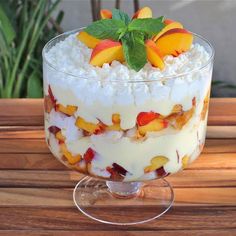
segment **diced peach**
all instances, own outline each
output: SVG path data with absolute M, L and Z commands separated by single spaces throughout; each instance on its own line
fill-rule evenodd
M 57 134 L 55 133 L 57 133 L 62 130 L 58 127 L 56 126 L 50 126 L 48 129 L 49 132 L 55 135 Z
M 112 12 L 110 10 L 106 9 L 102 9 L 101 11 L 100 9 L 100 15 L 101 19 L 111 19 L 112 17 Z
M 88 148 L 83 157 L 84 160 L 87 164 L 92 162 L 93 158 L 94 158 L 95 154 L 94 150 L 92 148 Z
M 120 131 L 122 130 L 120 126 L 120 120 L 121 122 L 120 117 L 120 115 L 118 114 L 114 114 L 113 113 L 112 118 L 113 125 L 108 126 L 107 125 L 106 130 L 111 131 Z
M 49 95 L 48 95 L 44 97 L 44 109 L 46 113 L 50 113 L 53 108 L 55 108 L 55 105 L 52 101 Z
M 105 63 L 110 63 L 115 60 L 122 62 L 124 61 L 124 57 L 122 48 L 122 44 L 119 42 L 114 41 L 109 39 L 105 39 L 98 43 L 94 49 L 93 49 L 90 60 L 90 64 L 96 66 L 101 66 Z
M 144 7 L 140 9 L 133 15 L 133 19 L 138 18 L 152 18 L 152 10 L 148 7 Z
M 192 117 L 194 113 L 195 109 L 195 107 L 192 107 L 191 109 L 187 111 L 183 111 L 178 113 L 174 113 L 170 115 L 167 117 L 166 118 L 173 127 L 180 130 L 186 123 L 187 125 L 187 123 Z
M 183 25 L 180 22 L 174 21 L 170 19 L 165 19 L 164 22 L 165 26 L 157 35 L 153 37 L 153 41 L 155 41 L 162 35 L 166 32 L 172 29 L 178 28 L 183 29 Z
M 189 162 L 189 158 L 190 160 L 189 156 L 185 155 L 182 159 L 182 167 L 184 170 L 187 166 Z
M 56 100 L 54 96 L 50 85 L 48 87 L 48 93 L 51 100 L 53 104 L 56 104 Z
M 147 60 L 155 67 L 160 68 L 158 69 L 163 70 L 165 66 L 165 64 L 163 60 L 163 57 L 161 53 L 156 45 L 153 41 L 149 39 L 149 40 L 146 41 L 146 46 Z
M 77 39 L 81 41 L 83 43 L 88 47 L 91 48 L 95 48 L 95 47 L 101 40 L 96 38 L 84 31 L 79 32 L 76 36 L 77 38 Z
M 87 131 L 90 134 L 97 134 L 103 130 L 103 128 L 101 124 L 99 122 L 96 124 L 89 122 L 85 121 L 83 118 L 79 117 L 78 117 L 75 124 L 76 124 L 76 126 L 83 130 Z
M 140 134 L 144 136 L 147 132 L 154 132 L 159 131 L 167 127 L 168 125 L 168 121 L 164 119 L 161 119 L 157 118 L 150 122 L 146 125 L 142 126 L 138 126 L 138 130 Z
M 77 108 L 77 106 L 67 105 L 66 107 L 61 104 L 57 104 L 56 107 L 56 111 L 59 111 L 70 116 L 71 116 L 76 112 Z
M 69 163 L 73 165 L 74 164 L 80 161 L 81 159 L 81 155 L 77 154 L 79 155 L 74 156 L 69 152 L 65 144 L 63 143 L 61 144 L 60 145 L 61 151 L 63 155 L 67 160 Z
M 178 113 L 183 111 L 183 109 L 182 105 L 178 104 L 174 106 L 172 110 L 172 113 Z
M 209 104 L 210 94 L 210 89 L 206 96 L 203 102 L 203 107 L 201 113 L 201 120 L 205 120 L 207 113 Z
M 159 114 L 151 111 L 149 112 L 140 112 L 137 117 L 137 124 L 140 126 L 142 126 L 146 125 L 152 121 L 160 116 Z
M 57 132 L 55 136 L 58 141 L 59 139 L 59 142 L 63 143 L 65 141 L 65 137 L 63 136 L 61 131 L 60 131 L 58 132 Z
M 166 172 L 164 168 L 165 167 L 161 167 L 156 170 L 157 175 L 159 178 L 168 176 L 170 174 Z
M 192 44 L 193 40 L 193 36 L 191 33 L 184 29 L 171 29 L 166 32 L 157 39 L 156 44 L 159 50 L 162 54 L 163 56 L 168 55 L 178 56 L 180 54 L 189 50 Z
M 146 167 L 145 167 L 144 171 L 145 173 L 153 171 L 158 169 L 164 166 L 169 160 L 167 157 L 163 156 L 157 156 L 153 158 L 152 157 L 151 164 L 152 165 L 150 165 Z

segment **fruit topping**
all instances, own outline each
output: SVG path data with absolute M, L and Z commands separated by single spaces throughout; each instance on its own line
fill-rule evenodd
M 152 157 L 151 164 L 152 165 L 145 167 L 144 171 L 145 173 L 153 171 L 158 169 L 164 166 L 169 160 L 167 157 L 163 156 L 157 156 L 153 158 Z
M 53 108 L 55 108 L 55 103 L 53 103 L 50 97 L 51 96 L 45 96 L 44 99 L 44 109 L 46 113 L 50 113 Z
M 82 31 L 78 33 L 76 37 L 77 37 L 77 39 L 81 41 L 83 43 L 88 47 L 91 48 L 95 48 L 95 47 L 101 40 L 98 39 L 89 34 L 84 31 Z
M 165 66 L 163 59 L 163 57 L 161 53 L 156 45 L 153 41 L 149 39 L 149 40 L 146 41 L 146 46 L 147 60 L 155 67 L 160 68 L 158 69 L 163 70 Z
M 55 110 L 58 111 L 59 111 L 69 116 L 72 116 L 77 110 L 77 106 L 69 105 L 66 106 L 66 107 L 61 104 L 57 104 Z
M 91 65 L 97 66 L 101 66 L 105 63 L 110 63 L 115 60 L 122 62 L 124 61 L 124 57 L 121 43 L 108 39 L 104 40 L 103 40 L 97 44 L 93 51 L 91 55 L 90 62 Z
M 163 56 L 167 55 L 180 56 L 178 55 L 189 50 L 192 44 L 193 40 L 193 34 L 188 31 L 184 29 L 172 29 L 170 30 L 169 30 L 162 35 L 156 40 L 156 44 L 159 50 Z
M 111 19 L 112 17 L 112 12 L 110 10 L 106 9 L 102 9 L 101 11 L 100 9 L 100 15 L 101 19 Z
M 95 154 L 94 150 L 92 148 L 88 148 L 83 157 L 84 160 L 87 164 L 92 162 L 93 158 L 94 158 Z
M 133 19 L 140 18 L 140 19 L 145 18 L 152 18 L 152 10 L 148 7 L 144 7 L 140 9 L 133 15 Z
M 165 26 L 157 35 L 153 37 L 153 41 L 155 41 L 162 35 L 166 32 L 172 29 L 178 28 L 183 29 L 183 25 L 179 22 L 174 21 L 170 19 L 165 19 L 164 22 Z

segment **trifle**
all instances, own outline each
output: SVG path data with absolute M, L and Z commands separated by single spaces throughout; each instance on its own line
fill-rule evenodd
M 49 147 L 54 156 L 68 167 L 81 173 L 107 181 L 107 185 L 110 190 L 118 188 L 116 195 L 130 195 L 128 190 L 131 185 L 136 187 L 132 195 L 140 190 L 138 182 L 162 178 L 181 170 L 198 157 L 204 146 L 213 62 L 213 50 L 208 41 L 189 31 L 179 22 L 162 17 L 156 18 L 152 16 L 151 8 L 145 7 L 134 14 L 133 19 L 120 10 L 101 10 L 101 20 L 92 23 L 88 27 L 63 34 L 51 40 L 44 48 L 43 57 L 45 116 L 45 124 L 46 140 Z M 123 185 L 126 190 L 121 191 Z

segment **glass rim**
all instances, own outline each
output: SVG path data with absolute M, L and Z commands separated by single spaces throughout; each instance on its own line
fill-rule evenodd
M 202 70 L 208 66 L 211 62 L 214 62 L 214 58 L 215 52 L 214 48 L 210 42 L 209 40 L 198 34 L 188 31 L 190 32 L 197 38 L 203 41 L 209 46 L 210 50 L 210 55 L 208 59 L 204 64 L 204 65 L 200 66 L 189 71 L 177 74 L 164 76 L 159 76 L 158 75 L 156 79 L 148 80 L 147 79 L 141 80 L 138 79 L 134 80 L 123 80 L 117 79 L 109 80 L 109 82 L 129 83 L 140 82 L 146 82 L 150 83 L 156 81 L 164 81 L 180 77 L 183 77 L 196 72 Z M 60 73 L 76 78 L 79 78 L 83 79 L 88 80 L 92 77 L 86 77 L 86 73 L 83 75 L 76 75 L 72 73 L 66 72 L 62 70 L 48 61 L 45 55 L 48 48 L 52 42 L 63 36 L 68 36 L 79 32 L 83 30 L 85 27 L 81 27 L 70 31 L 67 31 L 63 33 L 58 35 L 50 40 L 45 44 L 43 48 L 42 53 L 43 62 L 44 62 L 53 69 Z

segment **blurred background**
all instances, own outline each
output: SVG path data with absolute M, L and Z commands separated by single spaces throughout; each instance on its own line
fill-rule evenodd
M 154 16 L 163 16 L 182 22 L 186 28 L 203 36 L 210 40 L 216 51 L 213 77 L 212 96 L 220 97 L 236 97 L 236 45 L 236 33 L 235 29 L 236 15 L 236 0 L 119 0 L 55 0 L 51 1 L 47 0 L 0 0 L 0 63 L 1 67 L 0 74 L 0 97 L 42 97 L 41 49 L 45 42 L 59 33 L 88 25 L 92 20 L 97 18 L 100 7 L 101 8 L 113 9 L 116 5 L 129 14 L 132 15 L 138 7 L 148 6 L 152 8 Z

